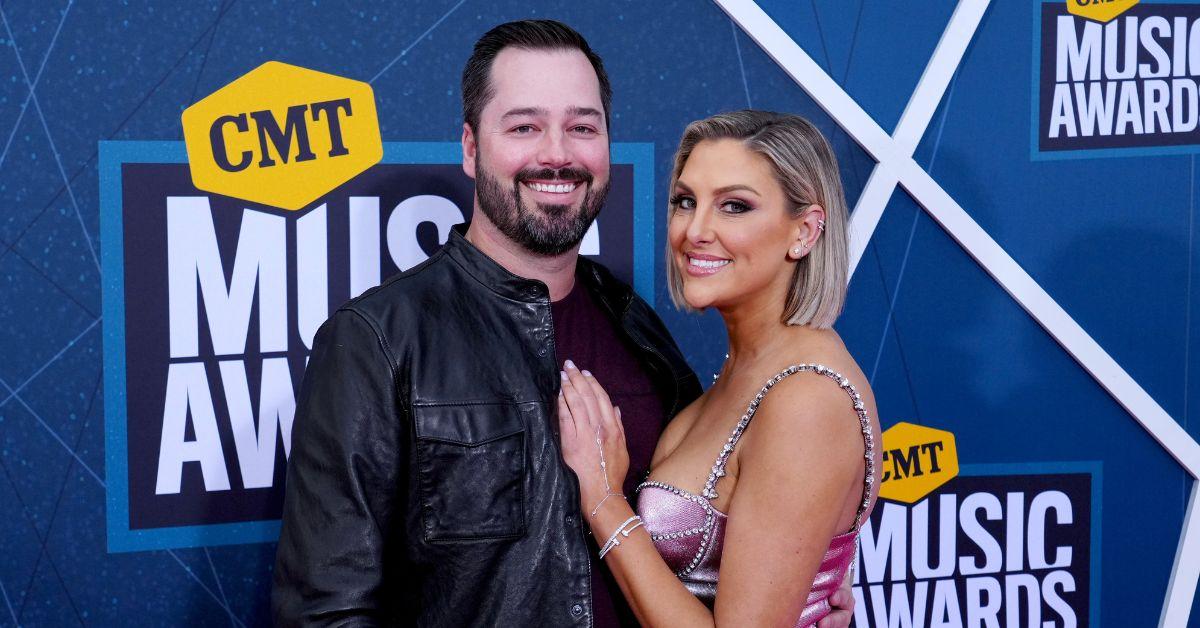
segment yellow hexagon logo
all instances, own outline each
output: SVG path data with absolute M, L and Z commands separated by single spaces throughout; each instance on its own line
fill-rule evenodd
M 1140 0 L 1066 0 L 1068 12 L 1074 15 L 1098 22 L 1105 23 L 1110 21 L 1138 3 Z
M 272 60 L 258 67 L 186 109 L 181 116 L 193 183 L 199 189 L 289 210 L 300 209 L 380 161 L 383 154 L 373 90 L 369 84 Z
M 882 465 L 879 475 L 881 481 L 879 497 L 911 504 L 920 500 L 946 482 L 958 475 L 959 469 L 955 439 L 951 432 L 908 423 L 901 422 L 886 430 L 882 436 L 883 448 Z

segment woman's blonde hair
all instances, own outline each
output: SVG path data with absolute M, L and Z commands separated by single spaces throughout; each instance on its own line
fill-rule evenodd
M 825 209 L 825 229 L 809 253 L 796 262 L 781 320 L 791 325 L 809 325 L 819 328 L 830 328 L 844 307 L 849 261 L 848 211 L 835 156 L 827 140 L 808 120 L 796 115 L 754 110 L 744 110 L 719 114 L 693 122 L 686 128 L 675 156 L 669 194 L 674 194 L 675 185 L 694 147 L 703 140 L 733 139 L 741 141 L 746 148 L 762 155 L 770 162 L 777 179 L 784 191 L 793 217 L 799 217 L 809 205 L 817 204 Z M 668 286 L 672 301 L 681 309 L 692 310 L 683 297 L 681 277 L 668 242 L 667 249 Z M 672 205 L 669 216 L 676 211 Z

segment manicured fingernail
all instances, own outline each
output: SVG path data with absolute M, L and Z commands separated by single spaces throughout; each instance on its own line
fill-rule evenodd
M 592 377 L 592 374 L 587 370 L 582 370 L 581 372 L 584 376 L 588 377 Z
M 574 369 L 577 368 L 573 362 L 569 359 L 565 361 L 565 366 L 570 369 Z
M 562 380 L 568 380 L 568 377 L 566 372 L 564 371 L 560 371 L 560 375 Z M 561 389 L 560 392 L 561 394 Z

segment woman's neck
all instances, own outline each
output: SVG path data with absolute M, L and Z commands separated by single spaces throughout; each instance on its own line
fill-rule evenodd
M 751 368 L 764 361 L 777 361 L 780 354 L 803 343 L 807 337 L 816 337 L 825 332 L 805 325 L 789 325 L 781 320 L 782 304 L 773 303 L 759 305 L 746 304 L 737 308 L 721 311 L 727 329 L 729 350 L 725 369 L 730 370 L 741 367 Z

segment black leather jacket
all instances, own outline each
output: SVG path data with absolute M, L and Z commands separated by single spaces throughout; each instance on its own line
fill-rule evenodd
M 560 382 L 547 286 L 510 274 L 455 232 L 437 255 L 342 306 L 318 331 L 296 408 L 272 601 L 279 625 L 588 626 L 592 624 L 589 551 L 579 510 L 576 477 L 562 461 L 557 433 L 556 398 Z M 700 394 L 700 386 L 653 309 L 602 267 L 580 257 L 577 274 L 646 363 L 669 403 L 669 417 Z

